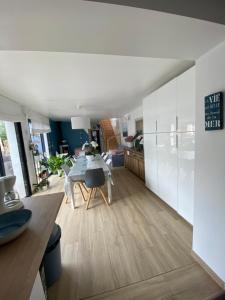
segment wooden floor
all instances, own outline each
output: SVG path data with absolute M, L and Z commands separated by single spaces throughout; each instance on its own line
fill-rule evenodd
M 87 212 L 77 190 L 79 208 L 72 210 L 70 204 L 62 204 L 57 221 L 62 229 L 61 245 L 63 270 L 61 278 L 49 290 L 49 300 L 104 299 L 110 300 L 115 299 L 123 300 L 138 299 L 175 299 L 190 300 L 213 299 L 223 291 L 216 284 L 191 257 L 192 229 L 174 211 L 169 208 L 160 200 L 144 187 L 144 183 L 125 169 L 121 168 L 113 171 L 113 176 L 115 184 L 113 188 L 113 202 L 111 207 L 107 207 L 100 197 L 91 203 L 90 208 Z M 63 178 L 52 177 L 51 187 L 46 193 L 63 191 Z

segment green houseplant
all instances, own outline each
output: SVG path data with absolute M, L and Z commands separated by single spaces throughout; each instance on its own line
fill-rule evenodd
M 48 159 L 43 161 L 43 165 L 49 169 L 53 174 L 57 174 L 61 177 L 63 173 L 61 166 L 64 164 L 68 165 L 70 167 L 72 166 L 71 157 L 68 155 L 59 154 L 55 156 L 50 156 Z
M 37 184 L 33 184 L 34 188 L 34 193 L 38 192 L 45 189 L 49 189 L 48 188 L 50 184 L 48 180 L 48 178 L 44 178 L 41 182 Z

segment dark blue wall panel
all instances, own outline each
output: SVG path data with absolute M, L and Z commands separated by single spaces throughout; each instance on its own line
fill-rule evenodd
M 64 122 L 60 122 L 61 129 L 63 140 L 64 138 L 67 142 L 69 146 L 69 152 L 70 154 L 74 154 L 75 147 L 76 148 L 78 148 L 82 146 L 85 142 L 86 141 L 88 141 L 88 134 L 83 130 L 78 130 L 72 129 L 70 121 L 62 121 Z
M 61 144 L 62 140 L 66 140 L 68 145 L 69 145 L 69 152 L 70 154 L 74 154 L 75 147 L 76 148 L 78 148 L 82 146 L 85 141 L 88 141 L 88 134 L 83 130 L 78 130 L 72 129 L 70 121 L 50 121 L 51 131 L 50 136 L 52 152 L 50 153 L 55 154 L 56 151 L 59 152 L 59 144 Z
M 49 140 L 50 138 L 49 145 L 49 150 L 51 155 L 55 155 L 56 152 L 59 152 L 59 146 L 60 142 L 62 139 L 60 124 L 61 123 L 56 121 L 50 120 L 51 133 L 50 131 L 49 136 Z

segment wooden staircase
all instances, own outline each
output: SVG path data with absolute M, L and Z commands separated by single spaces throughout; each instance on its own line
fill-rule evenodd
M 118 139 L 117 135 L 115 135 L 110 119 L 105 119 L 100 121 L 100 125 L 102 130 L 104 141 L 104 151 L 108 151 L 110 150 L 117 149 L 118 147 Z

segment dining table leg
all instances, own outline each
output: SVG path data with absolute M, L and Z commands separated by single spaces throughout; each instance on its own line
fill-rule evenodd
M 112 201 L 112 195 L 111 184 L 111 180 L 110 176 L 108 176 L 107 181 L 108 196 L 108 201 L 110 205 Z
M 72 201 L 71 200 L 71 205 L 72 209 L 75 209 L 75 202 L 74 187 L 74 183 L 71 179 L 69 182 L 69 186 L 71 199 Z

